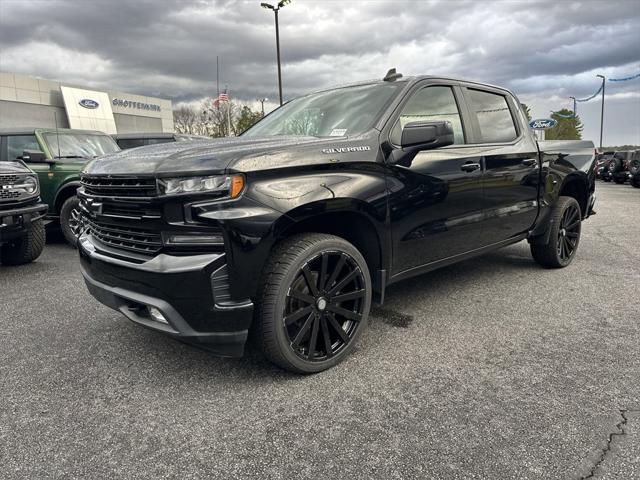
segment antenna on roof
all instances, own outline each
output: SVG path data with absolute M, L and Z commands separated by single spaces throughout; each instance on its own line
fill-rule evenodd
M 386 74 L 384 78 L 382 79 L 385 81 L 390 81 L 388 82 L 394 81 L 400 78 L 402 78 L 403 75 L 400 73 L 396 73 L 396 68 L 391 68 Z

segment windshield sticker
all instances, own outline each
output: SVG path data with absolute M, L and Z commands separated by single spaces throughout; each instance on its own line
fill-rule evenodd
M 330 132 L 330 136 L 343 136 L 346 134 L 347 130 L 348 129 L 341 129 L 335 128 Z
M 348 146 L 350 147 L 327 148 L 322 150 L 322 153 L 326 154 L 347 153 L 354 152 L 369 151 L 371 150 L 370 146 Z

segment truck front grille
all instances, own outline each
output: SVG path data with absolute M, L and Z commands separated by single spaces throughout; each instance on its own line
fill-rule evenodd
M 85 216 L 84 222 L 91 235 L 104 244 L 111 247 L 127 250 L 148 255 L 155 255 L 161 250 L 162 246 L 161 234 L 137 228 L 119 226 L 107 224 L 90 219 Z
M 147 177 L 130 177 L 108 176 L 95 176 L 83 175 L 81 178 L 81 184 L 84 188 L 87 194 L 97 196 L 120 197 L 153 197 L 158 195 L 155 178 Z
M 32 193 L 27 193 L 23 191 L 14 190 L 10 187 L 16 184 L 20 184 L 24 182 L 25 177 L 21 175 L 9 174 L 0 175 L 0 201 L 16 200 L 23 198 L 32 197 L 35 195 Z

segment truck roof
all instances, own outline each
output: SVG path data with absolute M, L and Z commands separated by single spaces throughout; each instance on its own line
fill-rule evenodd
M 71 129 L 65 128 L 60 128 L 56 130 L 55 128 L 31 127 L 22 127 L 20 128 L 0 128 L 0 135 L 25 135 L 34 134 L 36 131 L 44 133 L 53 132 L 68 133 L 95 134 L 106 135 L 104 132 L 92 130 Z
M 514 95 L 511 91 L 503 87 L 481 82 L 453 77 L 438 75 L 413 75 L 415 76 L 410 76 L 398 78 L 397 80 L 387 81 L 380 79 L 372 79 L 345 84 L 339 84 L 324 88 L 322 88 L 300 96 L 305 96 L 309 94 L 332 90 L 334 89 L 377 84 L 394 83 L 400 83 L 413 84 L 419 81 L 428 79 L 441 80 L 453 82 L 461 82 L 476 85 L 482 87 L 487 87 L 504 91 Z

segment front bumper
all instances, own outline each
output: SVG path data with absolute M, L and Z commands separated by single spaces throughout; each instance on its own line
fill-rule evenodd
M 33 205 L 17 207 L 10 210 L 0 211 L 0 242 L 11 240 L 23 236 L 30 227 L 32 223 L 44 217 L 48 207 L 46 204 L 37 203 Z
M 132 321 L 145 327 L 162 332 L 189 342 L 205 346 L 207 350 L 222 356 L 242 356 L 253 314 L 253 303 L 249 300 L 234 303 L 225 296 L 224 302 L 214 299 L 214 285 L 219 293 L 225 286 L 219 282 L 226 277 L 217 275 L 226 268 L 225 253 L 209 253 L 185 256 L 162 254 L 140 264 L 118 259 L 108 255 L 109 248 L 102 245 L 85 232 L 79 239 L 79 249 L 82 273 L 90 293 L 99 301 L 109 307 L 119 311 Z M 150 308 L 160 312 L 165 321 L 160 321 L 150 314 Z

